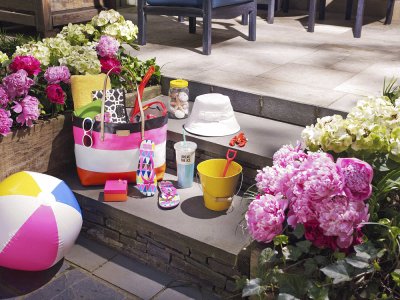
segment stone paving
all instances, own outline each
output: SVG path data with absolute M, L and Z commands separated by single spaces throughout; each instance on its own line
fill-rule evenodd
M 40 272 L 26 272 L 0 268 L 0 299 L 37 300 L 49 299 L 56 300 L 88 299 L 105 300 L 165 299 L 183 300 L 192 299 L 215 299 L 215 297 L 202 291 L 201 288 L 189 282 L 180 281 L 124 256 L 111 249 L 101 245 L 83 237 L 79 237 L 76 244 L 64 259 L 48 270 Z
M 213 22 L 212 39 L 212 52 L 210 56 L 201 55 L 202 20 L 197 20 L 197 34 L 188 34 L 188 19 L 183 23 L 177 22 L 177 17 L 157 16 L 148 16 L 147 45 L 132 53 L 142 59 L 156 57 L 164 75 L 171 77 L 176 77 L 259 94 L 343 111 L 347 111 L 354 105 L 355 100 L 363 96 L 381 94 L 384 77 L 400 76 L 400 23 L 394 23 L 386 27 L 381 20 L 365 18 L 361 40 L 353 38 L 352 28 L 355 20 L 345 21 L 344 15 L 327 14 L 325 21 L 317 21 L 314 34 L 306 31 L 307 16 L 302 12 L 290 11 L 290 15 L 278 11 L 274 24 L 266 24 L 266 10 L 259 10 L 257 21 L 257 42 L 246 41 L 248 27 L 240 24 L 240 17 L 233 20 L 217 20 Z M 136 23 L 135 8 L 121 9 L 122 14 Z

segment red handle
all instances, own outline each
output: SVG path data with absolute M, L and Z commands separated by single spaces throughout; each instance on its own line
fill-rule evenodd
M 227 153 L 226 154 L 227 163 L 226 164 L 223 172 L 222 177 L 225 177 L 229 167 L 232 161 L 236 158 L 237 152 L 237 151 L 232 149 L 228 149 Z
M 138 92 L 140 96 L 140 99 L 142 99 L 144 89 L 151 77 L 155 71 L 155 67 L 153 66 L 151 66 L 147 71 L 140 84 L 139 83 Z M 133 115 L 134 116 L 140 111 L 138 103 L 139 99 L 138 95 L 137 95 L 135 100 L 134 109 L 132 110 L 131 117 L 131 122 L 132 122 Z

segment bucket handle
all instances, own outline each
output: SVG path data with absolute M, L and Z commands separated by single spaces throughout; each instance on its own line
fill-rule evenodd
M 215 199 L 216 202 L 232 202 L 235 196 L 239 196 L 238 195 L 242 187 L 244 178 L 243 174 L 243 170 L 241 173 L 241 180 L 240 185 L 238 190 L 233 196 L 227 197 L 215 197 L 206 192 L 202 189 L 202 187 L 198 172 L 196 172 L 196 176 L 198 183 L 198 185 L 203 194 L 206 193 L 211 197 Z

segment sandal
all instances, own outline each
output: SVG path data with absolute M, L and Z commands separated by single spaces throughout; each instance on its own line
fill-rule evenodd
M 163 181 L 159 183 L 159 185 L 160 193 L 158 201 L 159 206 L 164 209 L 170 209 L 174 208 L 178 206 L 180 202 L 180 197 L 177 193 L 176 189 L 170 181 Z
M 136 176 L 136 184 L 137 182 L 136 188 L 144 195 L 149 197 L 154 195 L 156 191 L 157 187 L 157 177 L 155 176 L 154 163 L 154 153 L 155 145 L 153 141 L 149 140 L 143 140 L 140 146 L 139 155 L 139 163 Z

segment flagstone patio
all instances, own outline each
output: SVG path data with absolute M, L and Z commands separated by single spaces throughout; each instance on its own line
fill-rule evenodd
M 217 20 L 213 21 L 212 42 L 212 52 L 210 56 L 201 55 L 202 29 L 200 20 L 197 21 L 197 34 L 188 34 L 188 19 L 183 23 L 177 22 L 177 17 L 155 16 L 148 16 L 147 45 L 141 47 L 140 51 L 130 51 L 141 59 L 156 57 L 165 76 L 183 78 L 192 81 L 254 93 L 264 96 L 271 97 L 343 111 L 348 111 L 361 96 L 381 94 L 384 77 L 398 77 L 400 73 L 400 24 L 395 22 L 388 26 L 383 24 L 384 21 L 365 17 L 361 39 L 354 39 L 352 29 L 355 20 L 346 21 L 342 15 L 328 13 L 325 21 L 317 21 L 314 34 L 306 31 L 307 16 L 302 12 L 290 11 L 290 15 L 278 12 L 274 24 L 266 24 L 266 10 L 259 10 L 257 21 L 257 42 L 246 41 L 248 27 L 240 24 L 240 18 L 232 20 Z M 136 22 L 135 8 L 125 8 L 120 11 L 126 17 Z

